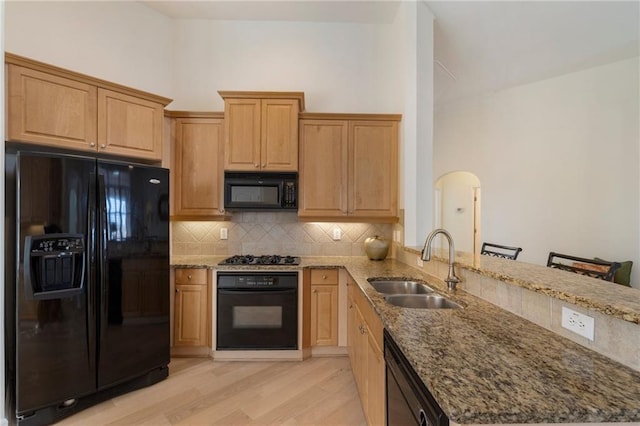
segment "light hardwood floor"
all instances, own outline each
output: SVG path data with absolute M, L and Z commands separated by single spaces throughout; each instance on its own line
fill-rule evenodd
M 349 357 L 310 358 L 302 362 L 224 362 L 201 358 L 173 358 L 170 365 L 170 375 L 166 380 L 150 387 L 129 393 L 87 409 L 58 423 L 58 425 L 218 425 L 366 425 L 349 362 Z

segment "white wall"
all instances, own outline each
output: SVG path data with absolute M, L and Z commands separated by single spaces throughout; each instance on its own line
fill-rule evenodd
M 404 227 L 404 245 L 409 246 L 423 245 L 427 235 L 433 228 L 433 159 L 433 23 L 434 15 L 423 2 L 402 2 L 395 24 L 401 34 L 399 46 L 402 50 L 402 88 L 399 92 L 403 103 L 403 120 L 401 124 L 402 137 L 400 162 L 401 178 L 401 207 L 404 211 L 404 215 L 401 219 Z
M 171 34 L 170 19 L 136 2 L 68 2 L 46 1 L 42 2 L 8 1 L 6 5 L 4 25 L 5 35 L 5 50 L 9 52 L 113 82 L 171 98 L 171 49 Z
M 400 113 L 389 100 L 389 93 L 380 77 L 389 75 L 389 50 L 378 48 L 380 25 L 341 23 L 187 20 L 176 20 L 173 25 L 174 30 L 173 83 L 175 97 L 170 109 L 207 110 L 223 111 L 224 103 L 217 92 L 221 90 L 299 91 L 305 92 L 306 110 L 316 112 L 351 112 Z
M 467 100 L 436 111 L 434 164 L 436 176 L 455 170 L 466 170 L 478 175 L 482 185 L 482 238 L 497 243 L 507 243 L 524 247 L 518 260 L 545 265 L 549 250 L 586 257 L 599 257 L 616 260 L 633 260 L 632 281 L 635 287 L 640 288 L 640 205 L 639 59 L 634 58 L 502 91 L 484 97 Z

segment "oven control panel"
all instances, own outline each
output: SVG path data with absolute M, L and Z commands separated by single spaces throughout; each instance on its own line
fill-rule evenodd
M 218 272 L 217 284 L 219 289 L 234 289 L 271 288 L 297 288 L 298 276 L 298 272 L 275 272 L 271 271 L 253 272 L 246 272 Z

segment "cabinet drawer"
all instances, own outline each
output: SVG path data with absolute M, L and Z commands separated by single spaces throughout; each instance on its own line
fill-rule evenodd
M 184 269 L 180 268 L 175 270 L 175 280 L 176 284 L 196 284 L 207 285 L 207 268 L 194 268 Z
M 311 269 L 311 285 L 338 285 L 338 269 Z

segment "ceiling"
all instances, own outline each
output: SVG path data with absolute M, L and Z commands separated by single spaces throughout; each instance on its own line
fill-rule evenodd
M 640 1 L 426 1 L 435 16 L 435 67 L 434 88 L 436 105 L 443 105 L 450 102 L 548 78 L 640 55 Z M 393 22 L 401 2 L 366 0 L 350 1 L 328 0 L 280 1 L 282 0 L 237 1 L 147 1 L 141 2 L 168 17 L 186 19 L 253 20 L 363 23 L 385 24 Z

